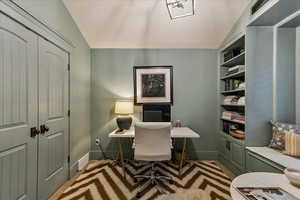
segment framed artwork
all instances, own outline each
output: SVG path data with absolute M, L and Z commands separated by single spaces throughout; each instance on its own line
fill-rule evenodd
M 134 66 L 134 100 L 136 105 L 147 104 L 173 104 L 173 66 Z

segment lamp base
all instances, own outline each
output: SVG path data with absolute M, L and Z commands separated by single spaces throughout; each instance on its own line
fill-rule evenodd
M 129 130 L 131 126 L 132 122 L 132 118 L 130 117 L 119 117 L 116 119 L 117 123 L 117 124 L 120 130 L 125 130 L 123 129 L 128 130 Z

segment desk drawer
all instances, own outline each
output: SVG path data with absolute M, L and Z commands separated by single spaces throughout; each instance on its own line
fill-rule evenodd
M 283 173 L 284 168 L 273 162 L 268 160 L 265 158 L 258 155 L 252 152 L 248 151 L 246 153 L 246 168 L 247 172 L 266 172 L 279 173 Z

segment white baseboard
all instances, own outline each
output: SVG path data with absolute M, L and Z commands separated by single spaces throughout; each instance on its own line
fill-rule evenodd
M 83 156 L 79 161 L 78 159 L 78 170 L 81 170 L 88 164 L 89 160 L 89 152 Z

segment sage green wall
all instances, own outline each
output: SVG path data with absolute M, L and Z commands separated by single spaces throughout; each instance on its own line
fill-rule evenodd
M 300 78 L 296 78 L 296 111 L 296 123 L 299 124 L 300 124 L 300 103 L 299 105 L 300 99 Z M 300 27 L 297 27 L 296 30 L 296 55 L 300 55 Z M 296 77 L 300 77 L 300 56 L 296 56 Z
M 75 45 L 74 49 L 71 56 L 71 68 L 70 79 L 71 83 L 70 100 L 71 113 L 70 128 L 71 164 L 76 163 L 76 161 L 89 152 L 90 148 L 90 70 L 91 66 L 90 57 L 91 59 L 90 49 L 70 15 L 61 0 L 13 0 L 19 5 L 36 18 L 45 23 L 63 35 Z
M 217 83 L 217 50 L 193 49 L 92 49 L 92 113 L 92 158 L 99 158 L 101 155 L 94 144 L 96 136 L 101 137 L 104 148 L 110 155 L 116 151 L 115 141 L 108 138 L 108 134 L 116 128 L 115 117 L 113 113 L 114 102 L 118 99 L 132 99 L 133 95 L 133 66 L 162 65 L 173 65 L 174 71 L 174 105 L 172 108 L 172 120 L 181 120 L 184 126 L 188 126 L 201 134 L 201 138 L 189 141 L 188 148 L 193 158 L 204 159 L 217 159 L 216 141 L 217 133 Z M 136 106 L 136 117 L 141 118 L 141 108 Z M 130 145 L 125 148 L 130 149 Z

